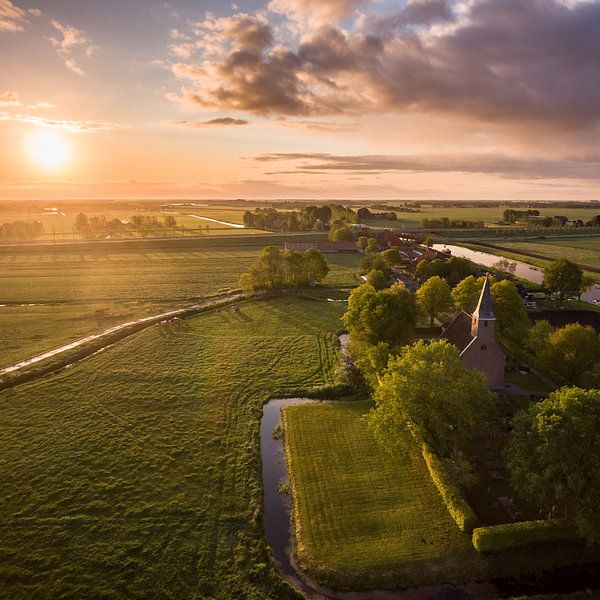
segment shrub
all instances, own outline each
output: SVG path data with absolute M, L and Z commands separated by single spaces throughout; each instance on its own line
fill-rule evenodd
M 497 552 L 516 547 L 560 540 L 577 539 L 577 535 L 574 531 L 573 527 L 563 520 L 555 519 L 551 520 L 529 521 L 478 528 L 473 531 L 473 544 L 478 552 Z
M 422 454 L 429 471 L 432 480 L 440 493 L 449 513 L 461 531 L 469 533 L 473 530 L 477 523 L 477 518 L 473 511 L 464 498 L 458 488 L 451 480 L 439 456 L 427 445 L 423 445 Z

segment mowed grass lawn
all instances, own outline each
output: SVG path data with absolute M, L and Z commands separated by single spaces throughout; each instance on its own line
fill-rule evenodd
M 400 446 L 391 454 L 376 442 L 364 418 L 372 406 L 370 401 L 289 406 L 284 409 L 286 449 L 291 476 L 298 559 L 301 564 L 321 580 L 342 587 L 368 588 L 384 584 L 411 585 L 450 580 L 470 570 L 473 562 L 477 560 L 469 538 L 458 530 L 433 484 L 421 457 L 410 450 L 408 437 L 398 440 Z
M 286 589 L 271 566 L 260 520 L 262 497 L 259 440 L 259 425 L 264 401 L 288 390 L 332 383 L 339 357 L 333 343 L 343 304 L 287 298 L 243 303 L 238 313 L 223 309 L 172 325 L 154 326 L 58 374 L 0 392 L 0 598 L 71 598 L 276 599 L 288 597 Z

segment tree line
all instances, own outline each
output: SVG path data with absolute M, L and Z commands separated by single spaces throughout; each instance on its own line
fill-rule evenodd
M 460 219 L 451 219 L 447 217 L 443 217 L 441 218 L 426 218 L 422 220 L 422 228 L 441 229 L 475 229 L 484 228 L 485 226 L 484 222 L 480 221 Z
M 243 218 L 244 225 L 248 228 L 287 232 L 304 231 L 325 231 L 351 223 L 358 223 L 358 215 L 351 209 L 339 204 L 327 204 L 319 206 L 306 206 L 299 210 L 279 210 L 273 207 L 263 208 L 257 208 L 253 211 L 245 211 Z
M 303 252 L 298 252 L 287 250 L 281 250 L 273 246 L 267 246 L 261 251 L 258 258 L 240 278 L 240 285 L 245 291 L 272 290 L 290 288 L 298 288 L 322 282 L 329 272 L 329 265 L 318 249 L 311 248 Z
M 135 214 L 131 216 L 129 220 L 123 221 L 117 218 L 108 218 L 104 215 L 97 216 L 95 215 L 89 216 L 83 212 L 76 215 L 75 224 L 75 230 L 80 233 L 86 238 L 93 238 L 99 236 L 104 237 L 135 232 L 145 235 L 153 231 L 162 231 L 171 230 L 177 227 L 177 222 L 174 216 L 170 215 L 166 215 L 161 219 L 155 216 Z
M 0 224 L 0 239 L 33 240 L 44 234 L 44 229 L 43 224 L 39 221 L 30 221 L 16 220 L 18 221 L 9 222 Z

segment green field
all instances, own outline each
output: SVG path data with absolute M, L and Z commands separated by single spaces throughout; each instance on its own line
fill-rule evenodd
M 142 303 L 128 304 L 111 302 L 95 304 L 56 304 L 26 305 L 10 305 L 0 306 L 0 368 L 42 352 L 120 323 L 148 315 L 157 311 L 157 306 Z
M 343 304 L 289 298 L 242 303 L 239 313 L 224 309 L 184 321 L 176 326 L 154 326 L 59 374 L 0 393 L 0 477 L 3 483 L 0 493 L 0 598 L 216 598 L 286 598 L 283 585 L 271 567 L 259 515 L 262 499 L 259 444 L 260 407 L 270 397 L 294 389 L 332 383 L 334 367 L 322 352 L 334 353 L 329 332 L 338 329 Z
M 497 225 L 502 218 L 503 211 L 507 208 L 516 208 L 510 205 L 505 205 L 497 207 L 449 207 L 428 203 L 423 203 L 419 213 L 397 212 L 397 221 L 371 221 L 367 224 L 385 227 L 420 227 L 424 219 L 439 219 L 444 217 L 474 221 L 482 221 L 488 226 Z M 548 216 L 563 215 L 571 219 L 581 219 L 587 221 L 600 213 L 600 207 L 592 208 L 540 208 L 540 214 Z M 522 206 L 517 209 L 524 210 Z
M 371 405 L 368 401 L 288 406 L 284 409 L 285 437 L 292 492 L 298 562 L 320 582 L 343 589 L 375 589 L 479 581 L 551 568 L 558 565 L 598 560 L 598 551 L 575 544 L 547 545 L 536 548 L 513 549 L 506 553 L 483 555 L 473 550 L 469 535 L 460 533 L 432 482 L 420 453 L 416 453 L 407 434 L 400 434 L 391 453 L 378 444 L 370 432 L 364 418 Z
M 221 205 L 199 203 L 195 206 L 162 206 L 157 202 L 132 201 L 128 202 L 59 202 L 46 203 L 36 202 L 26 202 L 22 203 L 10 202 L 0 203 L 0 223 L 19 221 L 40 221 L 44 227 L 44 233 L 37 241 L 69 241 L 82 239 L 80 233 L 75 231 L 76 216 L 83 211 L 88 217 L 95 216 L 116 219 L 126 222 L 134 215 L 138 214 L 151 217 L 157 217 L 161 222 L 166 215 L 174 216 L 178 225 L 175 229 L 164 232 L 155 232 L 151 235 L 170 237 L 200 235 L 260 234 L 265 233 L 259 230 L 238 228 L 227 224 L 243 224 L 243 216 L 245 209 Z M 196 217 L 205 217 L 224 222 L 218 223 L 204 220 Z M 138 237 L 135 233 L 131 232 L 129 237 Z
M 460 563 L 459 571 L 469 570 L 475 554 L 468 535 L 461 534 L 448 512 L 431 480 L 422 457 L 413 458 L 408 439 L 399 440 L 400 450 L 393 456 L 379 446 L 368 428 L 364 417 L 372 405 L 368 402 L 290 406 L 285 408 L 285 435 L 289 466 L 292 478 L 298 557 L 301 565 L 321 579 L 345 586 L 369 587 L 385 581 L 393 572 L 393 578 L 405 585 L 423 584 L 453 577 L 452 566 Z
M 207 249 L 180 251 L 176 249 L 127 251 L 106 249 L 79 254 L 64 249 L 51 253 L 35 252 L 0 255 L 0 304 L 7 304 L 0 307 L 0 367 L 135 317 L 182 305 L 204 296 L 236 288 L 240 276 L 256 258 L 262 245 L 244 247 Z M 326 281 L 329 286 L 354 285 L 360 259 L 359 254 L 328 254 L 331 271 Z M 107 317 L 97 318 L 95 310 L 106 309 Z
M 566 258 L 577 263 L 597 268 L 600 268 L 600 237 L 595 237 L 561 240 L 557 239 L 516 242 L 504 242 L 502 245 L 512 249 L 517 252 L 522 250 L 547 256 L 552 259 L 557 259 Z

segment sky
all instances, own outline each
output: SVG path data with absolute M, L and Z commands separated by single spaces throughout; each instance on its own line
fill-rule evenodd
M 0 199 L 122 198 L 407 199 L 579 200 L 600 198 L 600 0 L 238 0 L 234 3 L 206 0 L 0 0 Z

